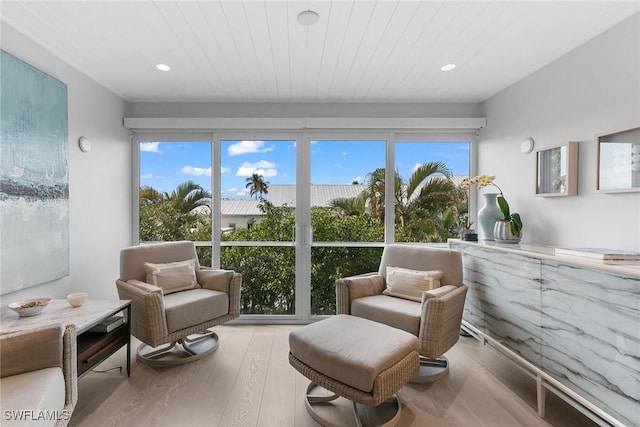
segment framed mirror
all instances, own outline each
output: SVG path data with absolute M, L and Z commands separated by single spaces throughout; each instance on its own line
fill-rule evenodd
M 537 160 L 536 195 L 549 197 L 556 196 L 568 196 L 577 194 L 578 142 L 569 142 L 561 145 L 543 149 L 537 151 Z
M 599 135 L 597 138 L 598 161 L 597 178 L 597 190 L 603 192 L 619 192 L 640 191 L 640 127 L 636 127 L 617 132 Z

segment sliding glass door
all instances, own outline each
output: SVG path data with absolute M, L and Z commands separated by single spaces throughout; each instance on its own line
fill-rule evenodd
M 297 141 L 293 139 L 260 138 L 232 138 L 220 140 L 221 169 L 220 174 L 220 267 L 240 271 L 244 277 L 241 298 L 241 314 L 246 315 L 271 316 L 296 316 L 296 212 L 298 208 L 296 197 L 296 151 Z
M 384 179 L 381 188 L 377 186 L 376 180 L 385 167 L 386 140 L 374 139 L 316 139 L 310 141 L 311 179 L 309 188 L 310 198 L 310 222 L 312 230 L 310 276 L 311 296 L 310 316 L 335 314 L 335 279 L 377 270 L 384 240 L 384 204 L 376 206 L 375 202 L 384 192 Z

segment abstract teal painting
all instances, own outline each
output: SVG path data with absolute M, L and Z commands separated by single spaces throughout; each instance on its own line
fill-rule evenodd
M 0 295 L 61 278 L 69 274 L 69 201 L 68 178 L 68 122 L 67 85 L 4 51 L 0 50 L 0 283 Z

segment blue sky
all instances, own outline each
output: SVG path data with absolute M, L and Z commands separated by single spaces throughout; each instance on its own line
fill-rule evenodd
M 295 184 L 296 170 L 296 141 L 222 141 L 221 151 L 222 179 L 222 197 L 233 199 L 249 199 L 245 179 L 255 173 L 262 175 L 270 184 Z M 162 192 L 169 192 L 182 182 L 193 180 L 207 189 L 211 189 L 211 144 L 207 142 L 141 142 L 140 147 L 140 181 L 142 186 L 151 186 Z M 313 141 L 311 147 L 311 183 L 316 184 L 350 184 L 355 180 L 363 182 L 369 172 L 385 166 L 385 141 Z M 417 165 L 431 161 L 441 161 L 447 164 L 455 175 L 468 175 L 469 161 L 469 143 L 436 142 L 422 143 L 397 142 L 396 147 L 396 167 L 403 178 L 408 179 Z

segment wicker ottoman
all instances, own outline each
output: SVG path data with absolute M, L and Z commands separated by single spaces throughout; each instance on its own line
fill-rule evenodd
M 419 366 L 418 341 L 416 337 L 404 331 L 382 324 L 354 316 L 344 315 L 337 315 L 325 320 L 305 326 L 290 333 L 289 340 L 290 351 L 289 360 L 292 366 L 311 381 L 307 391 L 306 404 L 308 412 L 318 422 L 324 426 L 334 426 L 331 422 L 324 418 L 313 408 L 312 404 L 321 402 L 325 405 L 341 397 L 353 402 L 356 425 L 360 426 L 362 418 L 367 419 L 366 424 L 372 424 L 371 418 L 377 418 L 372 422 L 376 425 L 388 426 L 395 425 L 399 420 L 401 407 L 395 393 L 401 388 L 418 372 Z M 335 394 L 313 395 L 314 390 L 319 386 Z

